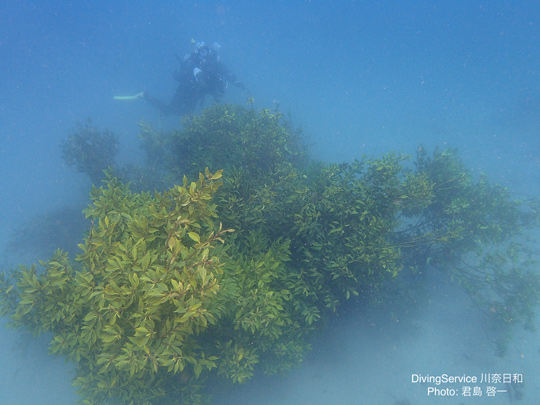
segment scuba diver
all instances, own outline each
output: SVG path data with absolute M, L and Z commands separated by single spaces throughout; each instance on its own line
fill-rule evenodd
M 173 114 L 182 115 L 193 113 L 198 104 L 202 104 L 206 95 L 212 96 L 215 102 L 219 102 L 230 83 L 243 90 L 245 86 L 236 77 L 221 61 L 217 53 L 221 45 L 214 43 L 210 48 L 203 42 L 196 43 L 192 40 L 193 50 L 180 61 L 180 65 L 174 74 L 174 78 L 178 83 L 177 89 L 169 104 L 155 98 L 146 92 L 140 93 L 141 97 L 164 114 L 173 115 Z

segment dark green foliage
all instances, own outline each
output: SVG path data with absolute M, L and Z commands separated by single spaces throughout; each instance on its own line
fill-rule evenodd
M 431 235 L 434 239 L 446 237 L 445 243 L 439 245 L 440 250 L 436 252 L 432 249 L 432 258 L 439 257 L 448 262 L 454 254 L 459 258 L 466 251 L 471 251 L 493 243 L 498 244 L 520 233 L 524 227 L 533 227 L 538 225 L 538 220 L 523 201 L 512 199 L 506 189 L 500 186 L 489 184 L 487 177 L 482 174 L 477 182 L 458 158 L 456 150 L 435 151 L 431 159 L 424 149 L 420 147 L 416 164 L 418 172 L 424 174 L 433 185 L 433 200 L 422 212 L 416 228 L 417 233 Z
M 45 271 L 39 275 L 35 267 L 22 268 L 0 278 L 0 305 L 3 314 L 10 314 L 13 325 L 27 327 L 35 333 L 52 331 L 51 353 L 67 355 L 78 367 L 75 382 L 88 404 L 113 399 L 125 403 L 197 403 L 205 402 L 204 384 L 215 377 L 242 384 L 259 368 L 266 373 L 285 372 L 301 362 L 315 329 L 353 295 L 379 300 L 404 267 L 422 273 L 437 265 L 463 286 L 478 306 L 500 327 L 491 337 L 502 348 L 511 325 L 520 322 L 530 325 L 539 298 L 540 282 L 526 229 L 538 226 L 539 215 L 534 201 L 514 201 L 505 189 L 489 184 L 485 177 L 476 180 L 451 150 L 437 151 L 430 158 L 422 148 L 412 169 L 406 156 L 395 154 L 337 165 L 309 162 L 299 135 L 277 112 L 248 110 L 238 106 L 216 105 L 185 121 L 183 130 L 162 134 L 142 125 L 142 137 L 149 167 L 131 173 L 152 173 L 156 188 L 180 179 L 183 172 L 193 174 L 203 167 L 226 168 L 222 186 L 218 181 L 222 172 L 200 174 L 197 182 L 186 181 L 162 193 L 135 193 L 118 179 L 108 178 L 105 188 L 91 190 L 93 204 L 85 213 L 93 222 L 75 270 L 61 251 L 44 265 Z M 143 189 L 150 176 L 136 185 Z
M 266 373 L 274 373 L 287 370 L 301 362 L 303 355 L 310 345 L 304 340 L 313 328 L 300 309 L 291 293 L 296 280 L 291 274 L 289 242 L 284 240 L 278 240 L 273 243 L 267 240 L 263 234 L 251 233 L 242 247 L 236 244 L 228 248 L 226 258 L 222 259 L 224 264 L 224 279 L 222 287 L 229 302 L 224 304 L 228 311 L 214 333 L 222 339 L 235 348 L 233 352 L 242 354 L 245 364 L 236 371 L 236 366 L 231 370 L 218 369 L 218 373 L 232 379 L 236 382 L 242 382 L 253 375 L 252 365 L 261 361 L 263 369 Z
M 113 133 L 107 130 L 100 130 L 92 125 L 90 120 L 83 125 L 80 123 L 70 136 L 61 144 L 62 150 L 62 156 L 67 165 L 75 167 L 78 171 L 88 175 L 93 184 L 99 184 L 104 177 L 103 171 L 115 166 L 115 157 L 118 151 L 118 139 Z
M 416 162 L 417 172 L 433 185 L 430 203 L 413 213 L 405 212 L 408 218 L 407 226 L 398 233 L 396 240 L 402 247 L 402 257 L 405 265 L 423 269 L 428 265 L 436 266 L 449 273 L 454 280 L 460 283 L 478 306 L 494 323 L 497 331 L 489 334 L 502 355 L 507 342 L 511 335 L 509 329 L 513 324 L 520 323 L 531 329 L 536 306 L 540 303 L 540 276 L 537 271 L 538 257 L 531 241 L 527 240 L 527 230 L 538 228 L 540 218 L 536 199 L 520 200 L 512 199 L 508 191 L 500 186 L 490 184 L 484 174 L 476 181 L 458 158 L 455 150 L 436 150 L 430 158 L 424 149 L 420 147 Z
M 292 266 L 288 273 L 291 293 L 297 298 L 297 304 L 309 324 L 321 317 L 321 312 L 329 309 L 333 311 L 341 300 L 376 289 L 388 276 L 396 275 L 399 270 L 399 251 L 390 241 L 390 233 L 395 225 L 395 215 L 398 209 L 394 201 L 405 194 L 400 181 L 382 186 L 380 179 L 385 176 L 384 171 L 395 170 L 400 158 L 390 156 L 381 160 L 367 162 L 364 166 L 360 163 L 336 165 L 314 164 L 302 173 L 291 166 L 284 165 L 279 172 L 267 176 L 265 184 L 250 181 L 249 175 L 237 171 L 225 180 L 223 188 L 217 197 L 220 210 L 220 217 L 224 223 L 237 229 L 235 244 L 242 244 L 244 238 L 257 231 L 273 240 L 286 238 L 290 240 Z
M 294 130 L 279 111 L 263 110 L 259 112 L 234 105 L 216 104 L 204 110 L 200 116 L 190 116 L 184 120 L 184 128 L 179 131 L 174 131 L 164 134 L 157 134 L 149 127 L 141 124 L 143 147 L 150 162 L 180 177 L 184 175 L 196 175 L 203 167 L 208 167 L 212 170 L 223 169 L 227 172 L 232 169 L 246 170 L 254 177 L 264 176 L 275 171 L 284 163 L 289 163 L 297 167 L 304 165 L 307 160 L 306 147 L 301 143 L 300 130 Z

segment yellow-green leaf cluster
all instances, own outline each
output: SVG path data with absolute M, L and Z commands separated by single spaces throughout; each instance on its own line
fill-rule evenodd
M 45 271 L 38 273 L 35 266 L 14 271 L 15 286 L 6 288 L 5 295 L 11 304 L 13 324 L 24 326 L 36 333 L 52 331 L 51 354 L 64 354 L 78 365 L 75 381 L 84 397 L 95 403 L 112 398 L 128 401 L 143 402 L 164 394 L 164 387 L 169 384 L 167 374 L 187 373 L 195 378 L 199 377 L 203 369 L 210 370 L 216 366 L 217 357 L 205 353 L 197 338 L 220 318 L 222 310 L 217 304 L 223 270 L 215 253 L 226 230 L 214 225 L 216 214 L 211 199 L 220 184 L 221 172 L 211 174 L 208 170 L 195 182 L 189 182 L 185 177 L 182 186 L 176 186 L 165 193 L 132 193 L 126 185 L 111 177 L 103 188 L 93 188 L 91 195 L 93 203 L 84 213 L 94 223 L 84 243 L 80 245 L 82 252 L 77 258 L 80 268 L 77 272 L 68 264 L 67 254 L 58 251 L 51 260 L 42 263 Z

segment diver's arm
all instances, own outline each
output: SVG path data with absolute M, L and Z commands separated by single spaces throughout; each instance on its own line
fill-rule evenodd
M 239 88 L 243 90 L 245 89 L 245 85 L 240 81 L 237 79 L 236 75 L 226 69 L 224 70 L 228 73 L 227 74 L 222 76 L 227 81 Z
M 221 79 L 232 84 L 241 89 L 245 89 L 245 86 L 242 82 L 237 79 L 236 75 L 229 70 L 223 63 L 219 62 L 217 62 L 217 64 L 216 69 Z

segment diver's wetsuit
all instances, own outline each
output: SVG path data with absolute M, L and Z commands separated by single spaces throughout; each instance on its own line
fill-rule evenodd
M 232 81 L 237 86 L 243 88 L 243 85 L 237 81 L 235 77 L 218 59 L 215 51 L 206 49 L 208 52 L 203 58 L 199 52 L 194 52 L 184 59 L 174 75 L 175 80 L 180 83 L 171 101 L 167 103 L 157 99 L 145 92 L 144 99 L 163 113 L 169 115 L 177 114 L 182 115 L 193 113 L 198 103 L 202 104 L 205 95 L 211 95 L 216 102 L 222 97 L 227 87 L 228 81 Z
M 169 103 L 166 103 L 152 96 L 146 92 L 144 94 L 144 100 L 155 107 L 164 114 L 169 115 L 184 115 L 193 113 L 198 103 L 203 101 L 204 95 L 196 86 L 190 85 L 190 83 L 186 83 L 179 85 L 173 97 Z

